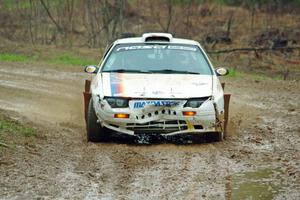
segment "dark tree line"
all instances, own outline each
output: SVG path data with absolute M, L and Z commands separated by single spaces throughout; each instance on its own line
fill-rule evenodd
M 69 46 L 81 46 L 96 47 L 105 46 L 115 39 L 127 32 L 132 32 L 140 34 L 143 32 L 152 31 L 172 32 L 178 36 L 191 37 L 203 37 L 211 32 L 220 32 L 219 29 L 224 29 L 224 34 L 220 36 L 213 36 L 208 39 L 213 42 L 218 41 L 230 42 L 231 33 L 236 23 L 235 11 L 231 9 L 229 12 L 223 12 L 221 7 L 225 4 L 236 6 L 242 6 L 248 9 L 250 15 L 248 19 L 251 24 L 250 31 L 255 30 L 255 18 L 257 11 L 262 10 L 271 9 L 283 10 L 289 6 L 298 5 L 299 0 L 292 0 L 288 1 L 278 0 L 247 0 L 243 1 L 239 0 L 162 0 L 158 1 L 148 0 L 0 0 L 0 36 L 12 40 L 27 42 L 34 44 L 49 44 Z M 201 27 L 199 22 L 203 19 L 210 16 L 217 19 L 212 22 L 212 26 L 208 27 Z M 222 20 L 217 20 L 222 16 Z

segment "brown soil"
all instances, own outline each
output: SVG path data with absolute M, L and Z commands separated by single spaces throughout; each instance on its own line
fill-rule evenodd
M 15 63 L 0 63 L 0 108 L 5 115 L 9 115 L 22 121 L 28 121 L 39 127 L 41 137 L 25 143 L 18 143 L 14 149 L 4 149 L 0 154 L 0 199 L 164 199 L 246 199 L 300 199 L 300 120 L 300 83 L 295 81 L 283 81 L 268 79 L 256 81 L 248 77 L 226 79 L 226 91 L 232 93 L 230 116 L 230 136 L 224 142 L 181 145 L 170 143 L 157 143 L 149 145 L 121 142 L 117 139 L 104 143 L 86 143 L 83 113 L 82 92 L 86 75 L 80 69 L 62 68 Z

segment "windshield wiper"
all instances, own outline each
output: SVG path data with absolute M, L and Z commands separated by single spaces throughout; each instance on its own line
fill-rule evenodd
M 149 70 L 150 72 L 155 73 L 168 73 L 173 74 L 171 73 L 178 74 L 201 74 L 197 72 L 184 71 L 178 70 L 167 69 L 163 69 L 161 70 Z
M 112 73 L 110 72 L 123 73 L 150 73 L 147 71 L 137 70 L 123 69 L 115 69 L 117 70 L 113 70 L 101 71 L 104 72 L 109 72 Z

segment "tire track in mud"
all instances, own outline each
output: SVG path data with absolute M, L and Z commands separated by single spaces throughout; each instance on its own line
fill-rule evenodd
M 114 140 L 108 143 L 93 144 L 85 141 L 82 94 L 84 80 L 87 76 L 76 69 L 58 69 L 39 66 L 0 63 L 0 108 L 17 112 L 20 116 L 24 116 L 44 128 L 47 139 L 36 144 L 34 148 L 37 154 L 31 154 L 22 147 L 18 147 L 15 154 L 4 157 L 14 163 L 10 166 L 0 165 L 0 186 L 4 188 L 0 193 L 0 198 L 7 199 L 19 198 L 24 199 L 40 198 L 59 199 L 186 199 L 230 199 L 235 193 L 234 187 L 235 174 L 250 171 L 254 171 L 264 167 L 281 168 L 284 173 L 294 173 L 295 177 L 283 174 L 283 181 L 289 180 L 290 185 L 284 186 L 287 192 L 278 194 L 278 199 L 290 198 L 295 200 L 300 196 L 297 183 L 299 179 L 299 147 L 299 96 L 297 83 L 282 83 L 277 89 L 281 93 L 271 92 L 275 85 L 272 81 L 262 84 L 249 80 L 230 80 L 225 87 L 233 94 L 230 113 L 236 134 L 231 134 L 228 140 L 220 143 L 184 145 L 164 144 L 141 145 L 137 144 L 119 144 Z
M 80 109 L 82 105 L 81 90 L 79 90 L 83 84 L 83 75 L 78 72 L 60 71 L 56 71 L 52 69 L 41 70 L 42 66 L 38 68 L 38 67 L 31 68 L 31 66 L 12 66 L 5 68 L 1 68 L 0 73 L 0 85 L 1 99 L 0 108 L 16 111 L 37 122 L 42 122 L 59 123 L 69 121 L 72 123 L 82 123 L 83 121 L 81 118 L 82 109 Z
M 195 145 L 192 147 L 169 145 L 148 146 L 122 145 L 115 145 L 109 144 L 105 145 L 95 144 L 97 145 L 88 146 L 85 155 L 79 163 L 83 163 L 74 168 L 85 169 L 91 177 L 91 185 L 98 185 L 98 190 L 92 190 L 88 192 L 89 197 L 95 197 L 100 194 L 105 198 L 113 199 L 118 198 L 133 199 L 131 198 L 140 199 L 146 196 L 153 199 L 161 198 L 166 199 L 170 199 L 186 197 L 195 197 L 201 195 L 214 197 L 221 196 L 225 189 L 223 185 L 218 182 L 214 184 L 208 182 L 213 180 L 217 180 L 216 176 L 222 177 L 226 175 L 223 170 L 217 170 L 225 165 L 228 166 L 228 160 L 225 164 L 223 159 L 219 159 L 219 154 L 217 149 L 211 145 Z M 206 155 L 217 154 L 212 158 Z M 216 188 L 220 188 L 213 193 Z M 98 150 L 101 149 L 101 154 Z

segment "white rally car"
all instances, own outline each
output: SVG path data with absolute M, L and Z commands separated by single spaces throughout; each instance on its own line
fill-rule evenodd
M 225 75 L 229 72 L 224 68 L 214 69 L 206 54 L 197 41 L 175 38 L 169 33 L 146 33 L 139 37 L 126 38 L 117 40 L 107 49 L 99 66 L 85 66 L 85 72 L 97 74 L 92 79 L 90 86 L 86 91 L 85 100 L 86 109 L 87 137 L 89 141 L 102 141 L 110 130 L 129 135 L 146 134 L 159 134 L 165 136 L 183 134 L 199 134 L 204 133 L 217 134 L 219 139 L 223 139 L 224 125 L 224 100 L 222 87 L 217 76 Z

